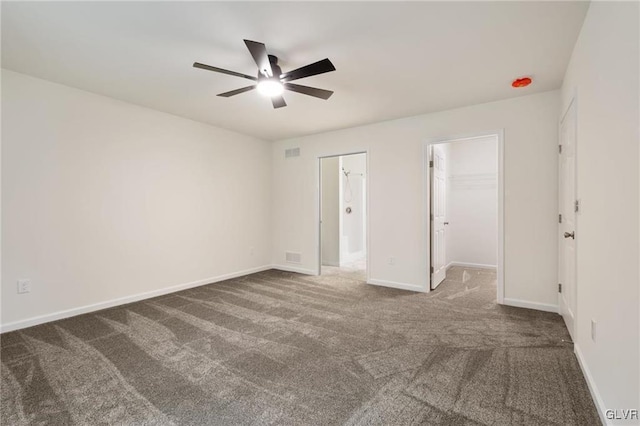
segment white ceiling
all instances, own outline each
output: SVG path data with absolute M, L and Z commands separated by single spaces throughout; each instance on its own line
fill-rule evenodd
M 314 3 L 270 2 L 248 3 L 176 2 L 2 2 L 2 67 L 269 140 L 280 139 L 540 92 L 559 88 L 588 5 L 581 2 L 492 2 Z M 277 55 L 284 72 L 329 57 L 338 70 L 295 82 L 336 91 L 328 101 L 286 92 L 288 107 L 274 110 L 269 100 L 252 91 L 232 98 L 220 98 L 215 94 L 248 85 L 248 80 L 191 68 L 194 60 L 254 76 L 256 67 L 243 42 L 244 38 L 265 42 L 270 53 Z M 509 86 L 513 78 L 530 74 L 535 80 L 529 88 L 516 90 Z

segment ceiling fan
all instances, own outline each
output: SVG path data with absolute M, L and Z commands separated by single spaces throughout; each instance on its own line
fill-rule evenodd
M 335 67 L 329 59 L 324 59 L 288 72 L 284 73 L 278 65 L 278 58 L 273 55 L 268 55 L 265 44 L 248 40 L 244 41 L 258 68 L 258 73 L 256 77 L 200 63 L 194 62 L 193 67 L 243 78 L 257 82 L 252 85 L 220 94 L 217 96 L 229 97 L 256 89 L 263 95 L 270 97 L 274 108 L 281 108 L 287 105 L 282 95 L 285 89 L 291 91 L 327 100 L 334 93 L 332 91 L 290 83 L 292 81 L 319 74 L 335 71 Z

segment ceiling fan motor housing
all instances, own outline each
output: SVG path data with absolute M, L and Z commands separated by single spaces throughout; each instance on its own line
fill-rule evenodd
M 270 64 L 272 70 L 273 76 L 272 78 L 276 79 L 279 81 L 280 76 L 282 75 L 282 71 L 280 67 L 277 63 L 278 63 L 278 59 L 276 56 L 272 55 L 268 55 L 268 57 Z M 261 72 L 258 72 L 258 80 L 262 80 L 268 77 L 264 76 Z

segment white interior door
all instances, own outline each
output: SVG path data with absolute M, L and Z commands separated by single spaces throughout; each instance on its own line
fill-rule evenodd
M 431 264 L 431 288 L 434 289 L 446 278 L 446 266 L 445 226 L 446 184 L 445 153 L 441 146 L 437 145 L 432 145 L 431 174 Z
M 560 132 L 560 138 L 559 203 L 560 208 L 559 227 L 559 279 L 560 283 L 559 292 L 559 308 L 570 334 L 574 338 L 574 329 L 577 298 L 576 283 L 576 209 L 577 211 L 575 178 L 576 168 L 576 125 L 575 102 L 572 102 L 561 123 Z

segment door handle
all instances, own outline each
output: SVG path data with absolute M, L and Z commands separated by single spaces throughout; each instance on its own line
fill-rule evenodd
M 449 225 L 449 222 L 445 222 L 442 224 L 446 225 Z
M 575 239 L 575 234 L 573 230 L 572 232 L 568 233 L 570 232 L 564 232 L 564 238 L 570 238 Z

